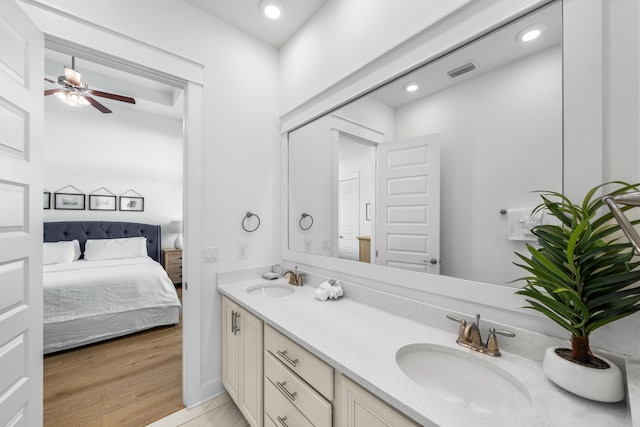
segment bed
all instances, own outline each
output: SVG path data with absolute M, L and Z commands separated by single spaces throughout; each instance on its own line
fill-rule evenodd
M 160 264 L 161 250 L 160 226 L 140 223 L 96 221 L 79 221 L 75 222 L 44 222 L 44 278 L 43 285 L 44 307 L 44 354 L 89 344 L 159 326 L 171 325 L 179 323 L 181 306 L 175 287 Z

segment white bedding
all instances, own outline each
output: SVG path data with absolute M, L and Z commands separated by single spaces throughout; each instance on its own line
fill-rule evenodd
M 44 265 L 44 325 L 63 322 L 84 318 L 158 307 L 181 307 L 173 284 L 159 263 L 148 257 L 126 259 L 95 261 L 78 261 L 69 263 Z

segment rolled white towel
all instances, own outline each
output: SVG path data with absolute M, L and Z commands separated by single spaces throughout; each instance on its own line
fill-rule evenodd
M 322 287 L 318 287 L 315 291 L 315 295 L 318 300 L 322 301 L 326 301 L 329 297 L 329 291 L 326 289 Z
M 344 292 L 342 286 L 341 282 L 332 279 L 321 283 L 315 292 L 316 298 L 322 301 L 326 301 L 328 299 L 336 299 L 342 296 Z

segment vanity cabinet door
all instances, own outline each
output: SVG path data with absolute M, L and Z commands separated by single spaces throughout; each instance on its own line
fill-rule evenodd
M 263 322 L 259 319 L 226 297 L 223 297 L 222 342 L 223 347 L 222 376 L 223 385 L 249 423 L 253 427 L 262 427 L 263 421 Z
M 222 305 L 222 347 L 223 351 L 222 370 L 222 379 L 223 385 L 232 399 L 237 404 L 239 395 L 238 391 L 239 387 L 239 376 L 240 372 L 239 365 L 239 340 L 235 329 L 236 313 L 238 313 L 238 305 L 227 298 L 223 296 Z
M 334 402 L 334 427 L 417 427 L 419 425 L 406 417 L 369 392 L 358 385 L 343 375 L 336 372 L 335 385 L 336 383 L 336 394 Z

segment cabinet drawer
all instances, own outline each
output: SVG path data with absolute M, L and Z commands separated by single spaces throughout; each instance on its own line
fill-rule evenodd
M 170 279 L 173 283 L 178 283 L 182 282 L 182 272 L 174 273 L 167 272 Z
M 315 356 L 274 329 L 269 326 L 265 326 L 265 349 L 282 362 L 282 364 L 297 374 L 325 397 L 328 401 L 333 401 L 333 368 L 319 359 Z
M 279 390 L 275 387 L 273 383 L 265 377 L 264 396 L 265 420 L 269 419 L 278 427 L 314 427 L 312 423 L 304 417 L 296 407 L 292 405 L 288 399 L 283 396 Z
M 169 251 L 165 252 L 165 262 L 168 264 L 177 263 L 181 263 L 182 261 L 182 252 L 181 250 L 179 251 L 173 251 L 169 252 Z
M 332 417 L 332 406 L 322 396 L 294 374 L 286 368 L 269 352 L 265 352 L 264 361 L 265 382 L 270 382 L 281 396 L 292 404 L 310 420 L 313 425 L 317 427 L 324 426 L 330 426 Z

